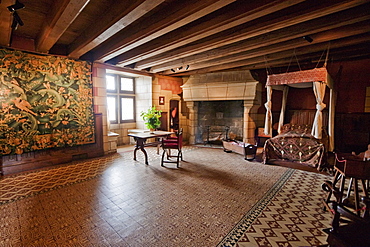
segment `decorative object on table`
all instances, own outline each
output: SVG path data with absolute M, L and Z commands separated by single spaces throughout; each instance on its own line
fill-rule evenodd
M 151 107 L 145 112 L 143 110 L 140 115 L 145 122 L 146 127 L 152 132 L 154 132 L 157 128 L 161 126 L 161 120 L 160 122 L 161 114 L 162 110 L 157 110 L 155 106 Z

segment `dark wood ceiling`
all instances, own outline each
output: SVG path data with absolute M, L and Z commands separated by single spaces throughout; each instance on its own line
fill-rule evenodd
M 0 46 L 36 52 L 63 55 L 78 59 L 84 59 L 110 64 L 143 72 L 150 72 L 165 75 L 183 76 L 192 74 L 234 69 L 256 69 L 287 66 L 292 63 L 315 63 L 322 61 L 329 47 L 329 61 L 368 58 L 370 53 L 370 0 L 362 0 L 245 0 L 144 0 L 128 1 L 106 0 L 18 0 L 26 7 L 15 11 L 25 25 L 12 29 L 14 15 L 6 8 L 16 3 L 16 0 L 0 0 Z M 313 40 L 310 42 L 303 38 L 307 36 Z

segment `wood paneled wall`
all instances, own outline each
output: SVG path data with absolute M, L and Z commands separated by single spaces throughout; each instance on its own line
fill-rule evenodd
M 285 119 L 285 123 L 288 123 L 300 125 L 312 125 L 313 123 L 316 112 L 316 110 L 288 110 L 286 113 Z M 326 112 L 324 109 L 323 114 L 323 126 L 326 128 L 328 125 L 328 113 L 327 109 Z

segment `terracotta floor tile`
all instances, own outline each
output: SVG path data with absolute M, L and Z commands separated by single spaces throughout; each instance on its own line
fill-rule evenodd
M 284 167 L 264 165 L 257 162 L 246 162 L 241 155 L 224 153 L 221 148 L 202 148 L 187 145 L 184 149 L 184 159 L 179 168 L 171 167 L 160 167 L 160 155 L 156 155 L 156 148 L 147 148 L 151 164 L 146 166 L 140 153 L 136 162 L 133 158 L 132 149 L 118 149 L 119 153 L 89 160 L 74 162 L 53 168 L 0 178 L 0 220 L 1 224 L 0 235 L 0 246 L 44 246 L 177 246 L 215 246 L 236 227 L 251 208 L 262 200 L 269 190 L 279 182 L 289 169 Z M 276 208 L 285 205 L 284 209 L 266 207 L 266 215 L 272 219 L 268 209 L 284 212 L 290 204 L 286 202 L 297 198 L 289 198 L 293 191 L 301 197 L 291 217 L 301 219 L 310 218 L 303 225 L 309 226 L 308 231 L 314 232 L 315 225 L 328 219 L 317 212 L 317 191 L 309 188 L 310 180 L 322 181 L 313 175 L 297 173 L 295 181 L 287 183 L 289 190 L 282 190 L 268 201 L 276 203 Z M 310 210 L 304 213 L 310 217 L 298 213 L 303 211 L 303 206 Z M 266 224 L 262 218 L 255 223 Z M 296 182 L 298 178 L 304 181 L 303 185 Z M 322 237 L 311 236 L 322 241 Z M 21 241 L 11 237 L 20 237 Z M 306 236 L 309 241 L 315 241 Z

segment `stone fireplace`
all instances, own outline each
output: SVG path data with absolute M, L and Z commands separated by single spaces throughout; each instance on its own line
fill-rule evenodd
M 237 137 L 245 142 L 255 143 L 255 128 L 256 128 L 254 112 L 252 109 L 256 109 L 261 105 L 260 98 L 261 94 L 258 85 L 258 81 L 254 79 L 249 70 L 244 70 L 240 71 L 233 71 L 193 75 L 190 76 L 183 86 L 183 97 L 189 110 L 189 143 L 193 144 L 205 142 L 208 134 L 213 135 L 208 138 L 214 138 L 221 134 L 220 138 L 225 138 L 228 131 L 237 135 Z

